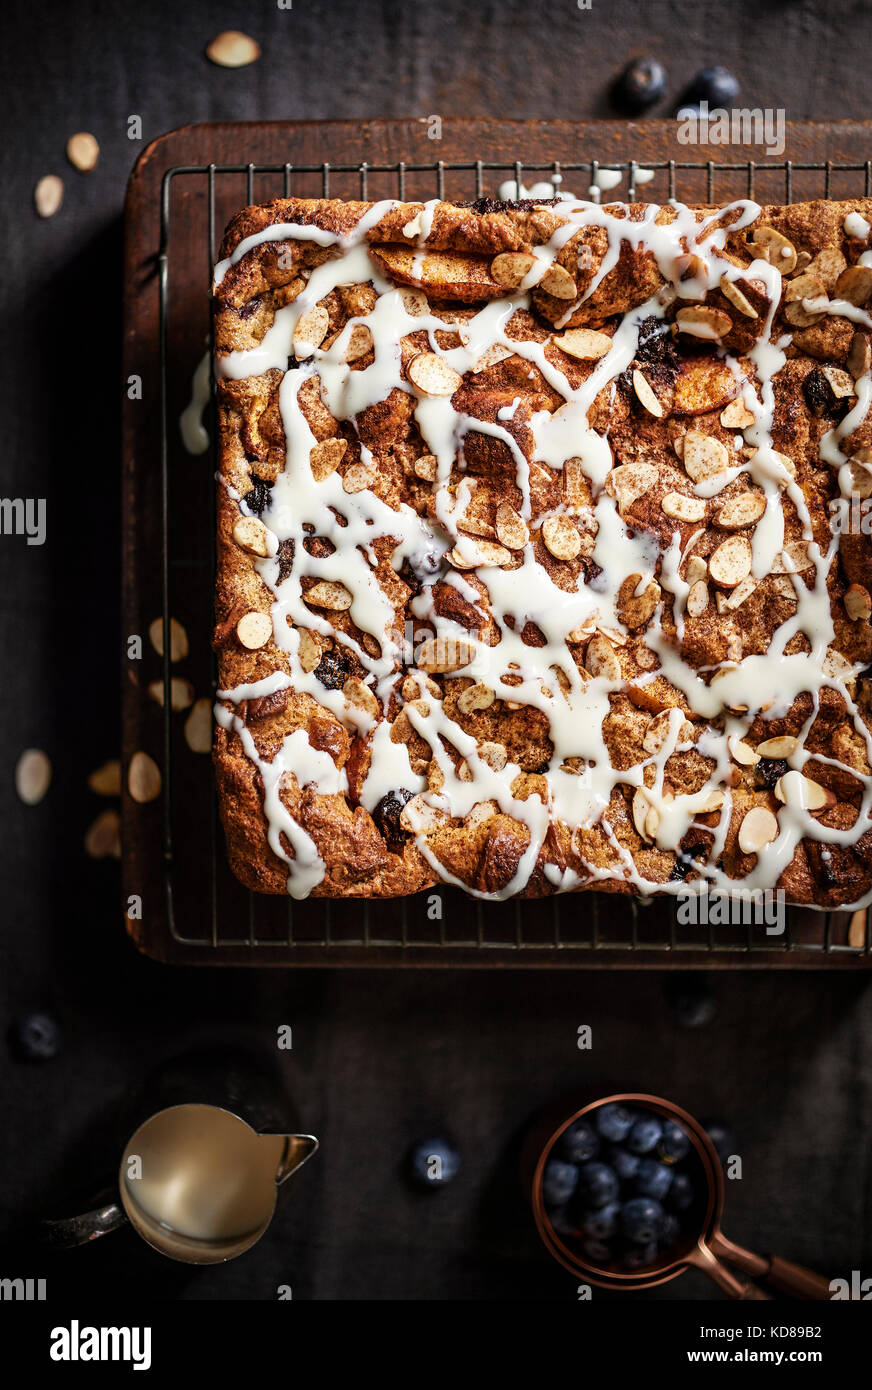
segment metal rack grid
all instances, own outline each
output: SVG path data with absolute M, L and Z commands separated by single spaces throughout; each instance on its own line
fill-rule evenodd
M 362 961 L 371 952 L 382 964 L 413 960 L 416 951 L 444 964 L 520 963 L 581 965 L 605 957 L 620 963 L 701 965 L 787 961 L 801 957 L 806 964 L 833 958 L 872 960 L 872 915 L 788 910 L 786 930 L 775 936 L 756 923 L 680 927 L 673 901 L 648 905 L 633 898 L 593 892 L 538 901 L 483 903 L 445 886 L 412 899 L 297 902 L 250 893 L 237 884 L 226 865 L 210 759 L 209 923 L 198 935 L 182 928 L 178 906 L 178 884 L 191 874 L 203 892 L 202 864 L 193 867 L 180 855 L 174 801 L 174 737 L 170 695 L 170 625 L 175 567 L 170 524 L 173 479 L 169 395 L 173 197 L 184 184 L 206 194 L 203 300 L 205 306 L 218 246 L 218 206 L 223 180 L 243 177 L 246 203 L 257 201 L 256 180 L 271 180 L 269 196 L 383 197 L 386 182 L 400 200 L 435 197 L 469 201 L 493 195 L 498 184 L 513 183 L 515 197 L 523 196 L 524 180 L 532 175 L 559 187 L 568 174 L 595 189 L 600 168 L 621 172 L 632 202 L 641 182 L 650 201 L 655 179 L 659 198 L 714 201 L 739 196 L 754 198 L 765 179 L 769 200 L 791 202 L 800 182 L 803 197 L 835 197 L 834 183 L 850 178 L 842 197 L 872 195 L 872 159 L 862 163 L 673 161 L 497 162 L 476 160 L 448 162 L 178 165 L 165 171 L 161 187 L 159 272 L 161 453 L 160 514 L 163 645 L 163 842 L 167 917 L 173 941 L 230 962 L 285 956 L 287 962 Z M 209 561 L 198 566 L 205 629 L 210 628 L 215 545 Z M 215 537 L 214 488 L 210 488 L 209 534 Z M 209 459 L 215 464 L 214 400 Z M 226 904 L 234 926 L 227 930 L 221 914 Z M 816 192 L 808 192 L 809 178 L 822 181 Z M 215 659 L 211 657 L 211 689 L 216 687 Z M 783 195 L 774 189 L 772 180 L 783 180 Z M 731 183 L 729 194 L 718 193 L 723 182 Z

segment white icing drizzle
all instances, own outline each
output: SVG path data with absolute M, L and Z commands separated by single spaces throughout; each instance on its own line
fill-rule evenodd
M 179 426 L 183 444 L 188 453 L 196 456 L 206 452 L 209 446 L 209 435 L 203 423 L 203 414 L 210 400 L 212 385 L 211 354 L 207 351 L 198 364 L 192 378 L 191 399 L 180 417 Z
M 347 777 L 297 729 L 267 762 L 232 706 L 286 687 L 309 694 L 370 745 L 370 765 L 358 797 L 368 812 L 400 787 L 437 812 L 460 820 L 489 801 L 526 828 L 527 844 L 512 880 L 492 898 L 524 890 L 554 821 L 578 832 L 600 826 L 616 857 L 612 866 L 587 865 L 584 875 L 545 861 L 544 878 L 560 893 L 621 873 L 639 893 L 688 891 L 686 883 L 647 880 L 607 819 L 614 787 L 640 788 L 660 817 L 650 837 L 659 849 L 676 851 L 716 788 L 725 794 L 707 857 L 694 861 L 703 887 L 745 892 L 774 887 L 802 839 L 849 846 L 870 826 L 872 778 L 852 770 L 863 797 L 856 823 L 846 831 L 825 827 L 809 812 L 802 768 L 810 755 L 800 741 L 782 781 L 777 836 L 758 851 L 752 871 L 736 882 L 719 866 L 730 818 L 730 741 L 741 739 L 758 713 L 782 717 L 799 695 L 834 688 L 872 755 L 872 741 L 852 697 L 851 672 L 833 661 L 835 634 L 826 579 L 839 547 L 835 535 L 824 554 L 814 542 L 805 497 L 772 446 L 776 375 L 784 366 L 789 337 L 771 339 L 783 283 L 777 269 L 761 259 L 741 270 L 723 254 L 728 233 L 750 225 L 761 209 L 744 199 L 699 223 L 693 210 L 675 203 L 673 220 L 659 224 L 654 204 L 632 221 L 627 207 L 600 208 L 598 192 L 619 182 L 618 171 L 600 170 L 593 203 L 566 196 L 553 210 L 560 223 L 548 244 L 534 248 L 535 265 L 518 292 L 487 303 L 463 323 L 458 346 L 440 348 L 435 333 L 458 328 L 432 310 L 415 315 L 370 255 L 364 237 L 394 203 L 374 204 L 344 239 L 312 226 L 283 223 L 246 238 L 215 270 L 215 287 L 245 254 L 266 241 L 303 240 L 333 249 L 294 301 L 281 309 L 259 345 L 218 358 L 219 375 L 238 380 L 276 367 L 283 372 L 279 401 L 288 458 L 263 513 L 271 553 L 255 565 L 271 593 L 274 640 L 287 654 L 289 671 L 218 693 L 216 717 L 237 735 L 262 778 L 271 847 L 288 865 L 288 892 L 303 897 L 321 882 L 326 869 L 312 840 L 283 805 L 279 791 L 289 776 L 323 794 L 348 792 Z M 770 303 L 768 317 L 750 353 L 753 381 L 731 355 L 718 347 L 754 420 L 740 435 L 728 469 L 687 489 L 702 498 L 714 496 L 743 471 L 765 497 L 766 508 L 752 535 L 752 576 L 762 578 L 780 558 L 789 577 L 782 498 L 790 498 L 802 527 L 815 582 L 792 573 L 797 609 L 774 633 L 766 654 L 749 654 L 705 674 L 687 663 L 662 621 L 663 598 L 644 635 L 657 667 L 634 678 L 640 687 L 661 676 L 683 694 L 701 730 L 695 743 L 680 741 L 685 715 L 673 708 L 660 750 L 624 771 L 611 767 L 601 727 L 621 682 L 580 672 L 569 646 L 569 633 L 587 627 L 626 641 L 615 598 L 627 575 L 640 575 L 639 594 L 655 576 L 670 601 L 680 644 L 690 584 L 679 573 L 695 538 L 682 549 L 678 531 L 664 550 L 642 532 L 630 533 L 605 485 L 615 462 L 608 439 L 588 423 L 593 402 L 635 361 L 643 320 L 662 317 L 676 297 L 698 302 L 724 278 L 763 281 Z M 592 488 L 593 558 L 602 575 L 570 592 L 555 584 L 527 541 L 514 569 L 483 562 L 475 571 L 487 589 L 487 606 L 463 570 L 446 569 L 442 559 L 453 546 L 461 557 L 474 542 L 460 527 L 473 498 L 474 478 L 448 486 L 469 429 L 502 440 L 514 461 L 523 517 L 531 519 L 530 464 L 510 429 L 522 400 L 500 409 L 495 423 L 464 415 L 446 397 L 419 394 L 401 372 L 400 342 L 408 333 L 427 331 L 431 350 L 459 374 L 469 373 L 486 350 L 501 348 L 528 362 L 564 400 L 559 410 L 532 415 L 533 460 L 558 471 L 577 458 Z M 501 699 L 541 710 L 549 722 L 553 754 L 535 792 L 521 800 L 512 790 L 522 770 L 513 762 L 496 771 L 430 688 L 403 708 L 413 729 L 428 743 L 441 776 L 438 792 L 413 770 L 405 743 L 393 743 L 386 713 L 402 667 L 411 665 L 390 601 L 375 576 L 373 542 L 390 536 L 395 570 L 408 560 L 425 579 L 408 609 L 443 638 L 468 642 L 471 661 L 454 675 L 475 677 Z M 577 388 L 547 356 L 544 344 L 507 337 L 509 323 L 570 238 L 587 226 L 605 229 L 608 247 L 594 277 L 556 325 L 560 330 L 615 266 L 624 243 L 654 255 L 666 288 L 618 322 L 609 349 Z M 338 471 L 317 482 L 308 461 L 316 440 L 298 402 L 298 391 L 316 373 L 323 402 L 337 420 L 349 422 L 397 389 L 416 396 L 414 420 L 436 464 L 432 522 L 407 505 L 388 506 L 368 488 L 347 494 Z M 307 628 L 351 647 L 379 704 L 378 718 L 326 686 L 300 663 L 298 628 Z M 371 283 L 378 297 L 371 312 L 351 320 L 332 344 L 288 365 L 300 317 L 338 286 Z M 351 594 L 350 616 L 358 629 L 376 640 L 379 655 L 333 627 L 328 614 L 305 605 L 302 579 L 340 582 Z M 863 377 L 853 409 L 821 442 L 821 459 L 838 469 L 843 497 L 850 498 L 850 468 L 841 444 L 867 417 L 872 381 Z M 451 585 L 495 627 L 499 640 L 486 642 L 433 609 L 432 590 L 437 580 Z M 691 795 L 671 795 L 665 769 L 669 756 L 694 748 L 714 765 L 704 788 Z M 403 228 L 423 261 L 438 202 L 423 205 Z M 361 323 L 372 332 L 373 362 L 353 372 L 344 357 L 353 331 Z M 439 879 L 457 882 L 436 856 L 422 826 L 415 843 Z M 825 309 L 872 328 L 868 313 L 836 299 Z M 316 558 L 303 545 L 310 534 L 332 538 L 334 553 Z M 279 581 L 278 546 L 293 541 L 291 573 Z M 870 225 L 854 213 L 845 220 L 846 234 L 868 237 Z M 544 644 L 533 648 L 520 637 L 526 623 L 536 624 Z M 692 281 L 680 278 L 689 251 L 699 258 Z M 802 633 L 811 650 L 789 654 L 785 648 Z M 457 767 L 443 739 L 464 759 Z

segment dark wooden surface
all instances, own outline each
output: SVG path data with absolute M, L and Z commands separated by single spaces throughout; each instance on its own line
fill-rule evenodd
M 652 50 L 670 66 L 672 97 L 703 62 L 725 62 L 739 74 L 746 104 L 784 107 L 791 119 L 866 119 L 872 14 L 849 0 L 736 0 L 728 6 L 700 6 L 697 0 L 594 0 L 590 13 L 567 3 L 417 3 L 299 0 L 285 13 L 267 0 L 241 8 L 228 0 L 158 0 L 140 5 L 6 6 L 0 60 L 7 137 L 0 145 L 5 266 L 0 282 L 9 344 L 0 385 L 4 425 L 3 494 L 48 498 L 50 540 L 40 549 L 6 537 L 1 543 L 0 820 L 3 836 L 0 1002 L 3 1033 L 25 1007 L 51 1007 L 65 1029 L 62 1055 L 42 1068 L 4 1062 L 0 1165 L 3 1273 L 47 1275 L 53 1307 L 70 1312 L 83 1298 L 266 1299 L 289 1280 L 297 1298 L 574 1300 L 574 1285 L 539 1250 L 516 1189 L 516 1140 L 541 1102 L 579 1083 L 665 1092 L 701 1116 L 718 1112 L 732 1122 L 746 1166 L 727 1194 L 725 1228 L 732 1238 L 842 1276 L 872 1270 L 869 1220 L 872 1026 L 866 973 L 732 973 L 718 977 L 719 1013 L 706 1027 L 689 1032 L 677 1025 L 657 973 L 259 971 L 166 969 L 138 955 L 123 931 L 117 865 L 85 859 L 81 838 L 102 803 L 85 789 L 87 772 L 119 749 L 122 206 L 127 177 L 142 146 L 170 129 L 199 121 L 476 117 L 580 120 L 611 115 L 609 83 L 630 54 Z M 324 1144 L 263 1242 L 240 1261 L 208 1271 L 171 1265 L 123 1234 L 51 1261 L 34 1249 L 29 1221 L 56 1206 L 63 1188 L 94 1185 L 117 1155 L 119 1107 L 144 1071 L 184 1047 L 216 1039 L 271 1044 L 280 1023 L 294 1026 L 294 1052 L 282 1064 L 304 1120 Z M 436 1127 L 456 1132 L 465 1168 L 453 1188 L 428 1200 L 408 1191 L 397 1174 L 407 1144 Z M 54 757 L 54 788 L 40 807 L 23 809 L 12 790 L 13 763 L 25 745 L 44 746 Z M 260 64 L 231 73 L 206 64 L 204 43 L 223 27 L 247 27 L 264 46 Z M 67 197 L 59 218 L 41 223 L 30 210 L 33 182 L 49 171 L 64 175 Z M 65 166 L 63 141 L 75 130 L 92 129 L 102 145 L 99 169 L 85 177 Z M 713 1290 L 693 1273 L 647 1297 L 708 1299 Z M 575 1030 L 592 1025 L 594 1051 L 578 1053 Z M 142 144 L 127 139 L 130 114 L 142 116 Z

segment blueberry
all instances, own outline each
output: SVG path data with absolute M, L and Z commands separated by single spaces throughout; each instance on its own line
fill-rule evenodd
M 584 1235 L 594 1240 L 607 1241 L 617 1233 L 620 1215 L 620 1204 L 615 1200 L 598 1209 L 586 1211 L 582 1216 L 581 1227 Z
M 603 1266 L 610 1263 L 612 1258 L 612 1249 L 606 1242 L 590 1239 L 583 1242 L 582 1249 L 584 1254 L 594 1265 Z
M 662 1132 L 662 1123 L 654 1114 L 644 1114 L 635 1120 L 627 1140 L 627 1146 L 633 1154 L 644 1155 L 655 1149 L 660 1140 Z
M 674 1173 L 667 1200 L 671 1209 L 680 1212 L 686 1210 L 692 1203 L 694 1199 L 694 1186 L 688 1174 L 682 1171 L 678 1171 Z
M 558 1235 L 576 1240 L 580 1237 L 581 1233 L 578 1223 L 567 1204 L 562 1206 L 553 1208 L 549 1207 L 548 1218 L 553 1229 Z
M 561 1137 L 560 1150 L 564 1158 L 574 1163 L 582 1163 L 597 1156 L 600 1147 L 598 1138 L 591 1124 L 586 1120 L 580 1119 L 570 1126 Z
M 678 1162 L 686 1156 L 690 1148 L 690 1141 L 685 1131 L 675 1121 L 665 1121 L 658 1149 L 661 1158 L 668 1163 Z
M 652 1241 L 627 1251 L 623 1257 L 622 1262 L 626 1269 L 640 1269 L 654 1264 L 657 1256 L 657 1244 Z
M 459 1170 L 461 1162 L 458 1150 L 451 1142 L 443 1138 L 434 1137 L 418 1142 L 413 1146 L 409 1158 L 410 1171 L 414 1180 L 424 1187 L 435 1188 L 444 1186 L 455 1178 Z
M 572 1196 L 578 1184 L 579 1170 L 575 1165 L 551 1158 L 546 1165 L 544 1171 L 542 1188 L 545 1204 L 549 1207 L 562 1207 Z
M 13 1054 L 20 1060 L 38 1062 L 48 1061 L 54 1058 L 60 1050 L 61 1042 L 61 1034 L 59 1024 L 51 1015 L 41 1011 L 35 1011 L 22 1016 L 13 1024 L 10 1035 L 10 1043 Z
M 638 1195 L 653 1198 L 661 1202 L 668 1192 L 672 1183 L 673 1175 L 671 1168 L 655 1159 L 651 1158 L 643 1158 L 640 1162 L 638 1172 L 634 1182 L 634 1190 Z
M 736 1144 L 735 1137 L 726 1125 L 721 1120 L 712 1120 L 705 1123 L 705 1128 L 709 1138 L 714 1146 L 722 1163 L 725 1164 L 730 1156 L 736 1152 Z
M 632 115 L 643 112 L 660 100 L 666 91 L 667 75 L 663 65 L 655 59 L 648 57 L 641 57 L 631 62 L 618 79 L 612 92 L 617 105 Z
M 667 1212 L 663 1215 L 659 1244 L 662 1249 L 667 1249 L 675 1245 L 680 1240 L 681 1228 L 677 1217 L 672 1212 Z
M 620 1104 L 613 1103 L 599 1108 L 596 1112 L 595 1122 L 598 1133 L 605 1139 L 614 1143 L 621 1143 L 629 1133 L 633 1123 L 633 1114 Z
M 641 1160 L 638 1155 L 633 1154 L 622 1148 L 612 1148 L 608 1155 L 609 1162 L 616 1172 L 621 1180 L 628 1181 L 634 1178 L 638 1171 Z
M 621 1210 L 621 1225 L 623 1233 L 630 1242 L 637 1245 L 647 1245 L 657 1240 L 660 1234 L 664 1212 L 660 1203 L 651 1197 L 639 1196 L 631 1199 L 624 1204 Z
M 719 108 L 730 107 L 739 95 L 740 85 L 736 77 L 725 67 L 719 65 L 705 68 L 697 72 L 691 83 L 687 95 L 690 102 L 708 102 L 710 108 Z
M 583 1166 L 580 1170 L 578 1190 L 582 1202 L 588 1207 L 601 1208 L 616 1200 L 619 1196 L 620 1184 L 617 1175 L 612 1168 L 601 1162 L 592 1162 Z

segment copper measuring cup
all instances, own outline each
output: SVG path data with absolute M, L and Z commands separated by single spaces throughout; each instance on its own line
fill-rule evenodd
M 653 1287 L 673 1279 L 692 1266 L 707 1274 L 729 1297 L 744 1300 L 767 1299 L 769 1295 L 736 1272 L 764 1281 L 780 1292 L 805 1300 L 830 1300 L 832 1293 L 828 1279 L 777 1256 L 761 1256 L 730 1241 L 720 1229 L 725 1195 L 724 1173 L 717 1152 L 704 1129 L 694 1117 L 677 1105 L 662 1098 L 642 1093 L 617 1093 L 592 1101 L 571 1113 L 555 1128 L 550 1128 L 543 1146 L 541 1127 L 531 1137 L 531 1147 L 525 1150 L 525 1173 L 536 1226 L 546 1249 L 570 1272 L 601 1287 L 629 1291 Z M 653 1265 L 638 1271 L 596 1266 L 569 1245 L 552 1226 L 545 1207 L 542 1189 L 544 1168 L 559 1138 L 575 1121 L 612 1102 L 636 1106 L 677 1122 L 689 1137 L 705 1196 L 692 1216 L 697 1217 L 694 1230 Z

